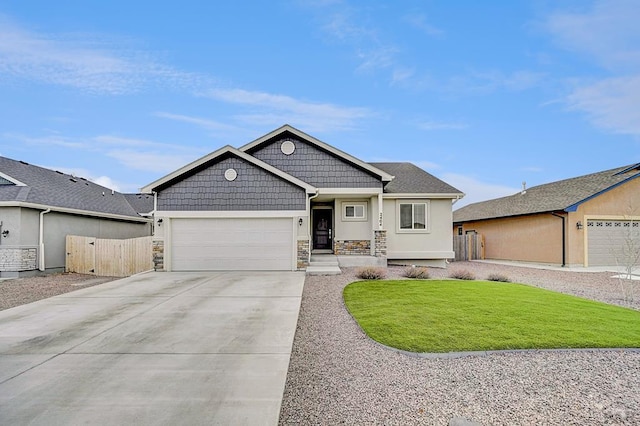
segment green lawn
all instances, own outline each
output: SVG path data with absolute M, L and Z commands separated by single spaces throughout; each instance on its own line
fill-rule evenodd
M 385 345 L 413 352 L 442 352 L 519 349 L 640 347 L 640 312 L 519 284 L 478 281 L 438 280 L 390 280 L 386 281 L 362 281 L 349 284 L 344 290 L 343 295 L 347 308 L 368 336 Z

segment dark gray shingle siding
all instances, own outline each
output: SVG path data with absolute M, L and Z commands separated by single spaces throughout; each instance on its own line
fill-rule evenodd
M 251 155 L 313 186 L 323 188 L 379 188 L 382 184 L 379 179 L 349 163 L 340 159 L 335 156 L 301 140 L 285 137 L 268 143 L 250 152 Z M 285 140 L 291 140 L 296 146 L 294 153 L 290 155 L 283 154 L 280 147 Z
M 158 210 L 183 211 L 225 211 L 274 210 L 304 210 L 306 206 L 306 194 L 305 190 L 250 163 L 236 157 L 230 157 L 212 165 L 205 169 L 174 184 L 158 193 Z M 224 176 L 225 171 L 230 168 L 236 169 L 238 175 L 234 181 L 227 181 Z

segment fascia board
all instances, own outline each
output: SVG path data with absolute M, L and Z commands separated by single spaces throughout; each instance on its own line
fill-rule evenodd
M 443 199 L 459 199 L 463 198 L 467 194 L 461 193 L 384 193 L 383 196 L 384 199 L 397 199 L 420 198 Z
M 132 222 L 149 223 L 153 220 L 141 217 L 137 217 L 114 214 L 76 209 L 45 205 L 32 203 L 9 201 L 0 201 L 0 207 L 15 207 L 28 208 L 40 210 L 45 210 L 49 209 L 54 212 L 66 213 L 85 216 L 122 220 Z

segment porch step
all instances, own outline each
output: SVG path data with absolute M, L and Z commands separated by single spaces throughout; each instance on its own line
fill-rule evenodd
M 310 261 L 309 265 L 306 269 L 306 275 L 337 275 L 341 274 L 337 257 L 334 255 L 319 254 L 321 255 L 312 255 Z

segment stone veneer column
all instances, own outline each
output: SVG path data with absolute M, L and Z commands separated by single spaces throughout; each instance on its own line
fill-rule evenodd
M 154 271 L 164 271 L 164 240 L 155 240 L 152 247 L 154 267 Z
M 387 258 L 387 230 L 374 230 L 375 244 L 375 257 L 382 257 Z
M 308 238 L 303 240 L 297 240 L 297 269 L 302 270 L 306 269 L 309 264 L 309 248 L 310 246 Z

